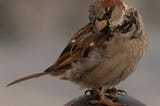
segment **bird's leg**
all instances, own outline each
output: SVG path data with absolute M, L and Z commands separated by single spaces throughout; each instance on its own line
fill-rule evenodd
M 116 103 L 114 102 L 110 99 L 105 96 L 105 87 L 102 87 L 101 91 L 99 88 L 93 87 L 93 89 L 99 96 L 100 100 L 91 100 L 90 103 L 94 105 L 99 104 L 110 106 L 124 106 L 126 105 Z
M 127 95 L 127 92 L 125 90 L 121 89 L 111 88 L 112 89 L 107 89 L 106 93 L 113 94 L 123 94 Z

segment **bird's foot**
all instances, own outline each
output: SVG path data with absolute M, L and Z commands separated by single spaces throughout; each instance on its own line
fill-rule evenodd
M 102 104 L 100 105 L 113 106 L 125 106 L 127 105 L 116 103 L 114 102 L 114 98 L 113 100 L 109 98 L 108 99 L 102 91 L 101 93 L 101 90 L 97 88 L 93 88 L 94 92 L 96 92 L 99 96 L 100 100 L 91 100 L 89 103 L 93 105 Z
M 109 106 L 126 106 L 126 105 L 113 102 L 114 101 L 108 98 L 103 94 L 103 96 L 101 93 L 100 98 L 100 100 L 91 100 L 89 103 L 93 105 L 97 105 L 97 104 Z
M 125 90 L 121 89 L 111 88 L 112 89 L 108 89 L 106 92 L 106 93 L 113 94 L 123 94 L 127 95 L 127 92 Z

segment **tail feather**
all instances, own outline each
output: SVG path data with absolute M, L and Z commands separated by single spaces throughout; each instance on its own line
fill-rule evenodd
M 27 76 L 14 81 L 8 84 L 7 87 L 8 87 L 17 83 L 19 83 L 33 78 L 38 78 L 42 76 L 50 74 L 51 73 L 43 72 L 42 73 L 38 73 Z

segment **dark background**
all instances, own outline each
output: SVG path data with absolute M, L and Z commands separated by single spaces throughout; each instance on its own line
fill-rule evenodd
M 88 6 L 92 0 L 0 0 L 0 101 L 2 106 L 61 106 L 73 98 L 83 94 L 84 90 L 80 90 L 79 87 L 69 82 L 60 80 L 57 78 L 47 76 L 42 78 L 30 81 L 25 82 L 8 88 L 5 87 L 6 84 L 13 80 L 23 76 L 42 71 L 48 67 L 53 64 L 59 54 L 65 46 L 72 35 L 76 32 L 82 27 L 88 23 Z M 144 18 L 146 25 L 147 30 L 150 40 L 150 44 L 149 48 L 148 53 L 142 60 L 136 72 L 126 80 L 120 84 L 118 87 L 126 90 L 130 96 L 132 96 L 140 100 L 149 106 L 159 106 L 160 96 L 160 76 L 159 78 L 160 73 L 159 69 L 160 65 L 160 49 L 159 44 L 160 28 L 160 6 L 159 8 L 160 1 L 142 0 L 125 0 L 131 5 L 132 5 L 138 9 Z

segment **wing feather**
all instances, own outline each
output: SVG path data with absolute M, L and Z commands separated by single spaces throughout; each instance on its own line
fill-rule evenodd
M 65 71 L 60 71 L 62 68 L 62 70 L 67 68 L 68 66 L 70 67 L 73 61 L 74 62 L 80 60 L 84 59 L 82 58 L 87 58 L 90 52 L 91 52 L 96 48 L 101 48 L 105 41 L 109 39 L 111 37 L 110 35 L 98 34 L 94 34 L 93 29 L 93 25 L 90 23 L 87 25 L 78 32 L 73 37 L 70 41 L 69 43 L 58 58 L 54 65 L 53 65 L 43 72 L 42 73 L 38 73 L 25 77 L 19 79 L 14 81 L 7 85 L 8 86 L 21 82 L 27 80 L 34 78 L 37 78 L 46 75 L 51 74 L 56 76 L 59 75 Z
M 46 70 L 46 72 L 52 72 L 53 70 L 53 73 L 59 71 L 59 69 L 64 69 L 62 68 L 67 69 L 65 68 L 72 64 L 72 62 L 77 61 L 83 58 L 86 58 L 91 51 L 95 49 L 93 48 L 97 48 L 101 47 L 108 37 L 103 34 L 98 35 L 98 36 L 93 33 L 93 25 L 90 23 L 87 25 L 78 32 L 73 36 L 69 43 L 63 51 L 57 60 L 56 63 Z M 62 72 L 61 70 L 60 72 Z
M 84 27 L 78 32 L 74 35 L 76 36 L 73 36 L 69 43 L 58 58 L 55 64 L 53 65 L 44 72 L 58 71 L 58 69 L 66 68 L 64 67 L 67 66 L 71 64 L 73 62 L 81 58 L 85 52 L 87 48 L 88 48 L 90 44 L 93 40 L 93 38 L 92 37 L 88 37 L 87 39 L 88 34 L 91 34 L 92 28 L 92 24 L 90 23 Z M 75 42 L 72 41 L 74 40 Z

